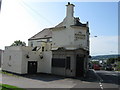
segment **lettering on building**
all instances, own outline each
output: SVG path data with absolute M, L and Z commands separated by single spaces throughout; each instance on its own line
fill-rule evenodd
M 75 40 L 84 39 L 85 39 L 85 35 L 80 32 L 76 33 L 75 34 L 74 37 L 75 35 Z

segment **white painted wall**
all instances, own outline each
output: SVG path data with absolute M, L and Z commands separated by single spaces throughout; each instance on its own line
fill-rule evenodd
M 90 50 L 89 49 L 89 45 L 86 43 L 90 42 L 87 40 L 87 35 L 90 35 L 86 33 L 88 28 L 84 27 L 77 26 L 73 27 L 71 27 L 71 25 L 75 25 L 75 22 L 76 18 L 75 20 L 73 13 L 74 15 L 74 5 L 69 3 L 69 4 L 65 6 L 67 6 L 66 17 L 63 21 L 60 27 L 62 26 L 66 26 L 66 28 L 60 29 L 55 29 L 57 30 L 53 29 L 52 32 L 52 49 L 62 47 L 66 47 L 64 48 L 71 49 L 82 48 Z M 81 35 L 85 35 L 85 39 L 81 39 L 75 40 L 75 34 L 79 33 L 80 32 L 83 34 Z
M 52 51 L 45 51 L 47 52 L 42 52 L 43 56 L 43 59 L 39 60 L 38 64 L 39 68 L 38 67 L 38 72 L 47 73 L 51 73 L 51 65 L 52 55 Z
M 79 47 L 86 48 L 87 46 L 87 33 L 86 35 L 87 28 L 75 28 L 74 31 L 74 44 L 78 49 Z M 79 34 L 80 31 L 82 35 L 85 35 L 85 38 L 84 39 L 80 38 L 76 40 L 75 34 Z M 78 37 L 79 37 L 79 36 L 78 35 Z
M 3 56 L 2 60 L 3 58 L 2 63 L 2 69 L 8 71 L 16 73 L 20 73 L 21 74 L 22 60 L 22 53 L 19 49 L 18 47 L 12 48 L 14 47 L 7 47 L 4 52 L 3 55 Z M 10 58 L 11 56 L 11 60 Z
M 52 38 L 48 39 L 51 41 L 47 41 L 47 39 L 43 39 L 35 40 L 29 40 L 28 42 L 28 46 L 31 46 L 31 42 L 33 45 L 32 47 L 36 47 L 36 46 L 40 48 L 39 51 L 42 52 L 42 47 L 44 47 L 44 51 L 51 51 L 52 43 Z
M 40 55 L 39 57 L 40 53 L 40 52 L 33 51 L 29 50 L 31 51 L 24 49 L 26 48 L 22 48 L 22 68 L 21 66 L 22 70 L 21 72 L 23 73 L 27 73 L 28 69 L 28 61 L 35 61 L 39 62 L 40 60 Z M 30 56 L 28 57 L 30 58 L 26 58 L 26 55 Z M 39 67 L 37 64 L 37 66 L 37 70 Z M 38 72 L 39 71 L 37 71 L 37 72 Z
M 58 30 L 53 30 L 52 41 L 53 39 L 52 44 L 52 48 L 60 47 L 73 48 L 89 48 L 88 44 L 86 43 L 88 43 L 87 36 L 87 32 L 86 34 L 87 28 L 81 28 L 75 27 L 77 28 L 73 27 L 75 28 L 68 26 L 70 27 L 65 27 L 67 28 L 60 30 L 62 29 Z M 79 39 L 75 40 L 75 34 L 78 34 L 79 32 L 83 33 L 81 34 L 86 36 L 85 37 L 84 39 Z
M 33 47 L 37 46 L 41 46 L 42 41 L 45 42 L 47 42 L 47 39 L 40 39 L 36 40 L 29 40 L 28 42 L 28 46 L 31 46 L 31 43 L 33 43 Z M 52 41 L 52 38 L 50 38 L 50 41 Z
M 62 30 L 57 30 L 53 31 L 53 33 L 52 38 L 53 36 L 52 41 L 53 39 L 52 43 L 52 47 L 60 47 L 71 46 L 72 43 L 73 45 L 73 36 L 74 38 L 73 33 L 75 32 L 69 29 L 70 28 L 66 28 Z M 68 30 L 69 30 L 69 31 L 68 32 Z
M 41 46 L 41 41 L 43 40 L 40 39 L 38 40 L 29 40 L 28 42 L 28 46 L 31 46 L 31 43 L 33 43 L 33 47 L 37 46 Z M 44 41 L 46 41 L 45 39 Z
M 32 47 L 16 46 L 12 46 L 14 47 L 6 47 L 6 48 L 3 55 L 3 60 L 2 60 L 3 62 L 2 69 L 8 71 L 20 74 L 27 74 L 28 70 L 28 61 L 37 61 L 38 63 L 37 68 L 37 72 L 47 73 L 51 73 L 51 66 L 52 52 L 50 51 L 43 52 L 41 53 L 38 51 L 32 51 Z M 43 57 L 43 59 L 40 58 L 40 55 L 44 56 Z M 30 58 L 26 58 L 26 55 L 30 56 L 28 57 Z M 11 60 L 10 58 L 11 56 Z

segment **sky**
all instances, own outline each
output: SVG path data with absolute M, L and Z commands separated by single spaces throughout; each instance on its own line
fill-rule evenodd
M 45 2 L 38 0 L 3 0 L 1 9 L 0 18 L 0 44 L 0 49 L 4 49 L 5 46 L 9 46 L 16 40 L 20 40 L 25 42 L 28 43 L 28 39 L 45 28 L 53 27 L 58 24 L 65 18 L 66 14 L 66 10 L 67 0 L 59 2 L 54 1 L 50 2 L 47 1 Z M 93 1 L 89 2 L 82 2 L 74 0 L 75 1 L 71 0 L 72 2 L 75 6 L 74 11 L 74 15 L 75 17 L 79 17 L 81 22 L 84 23 L 89 22 L 90 36 L 90 55 L 94 56 L 96 55 L 100 55 L 117 54 L 118 52 L 118 2 L 97 2 Z

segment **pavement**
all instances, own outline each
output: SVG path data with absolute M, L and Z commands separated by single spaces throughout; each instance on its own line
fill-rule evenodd
M 95 81 L 96 77 L 95 79 L 94 73 L 91 69 L 88 73 L 86 78 L 69 78 L 60 76 L 52 75 L 44 74 L 28 75 L 21 76 L 15 75 L 10 75 L 2 74 L 2 79 L 0 79 L 1 82 L 2 80 L 2 83 L 16 86 L 23 88 L 74 88 L 78 83 L 81 84 L 79 83 L 84 84 L 88 84 L 89 81 Z M 83 87 L 80 88 L 85 88 L 83 84 Z M 91 75 L 92 74 L 94 75 Z
M 101 81 L 103 79 L 95 72 L 97 71 L 95 71 L 91 69 L 92 70 L 89 70 L 86 77 L 84 78 L 81 77 L 71 78 L 59 76 L 46 74 L 42 74 L 28 75 L 18 76 L 20 75 L 10 75 L 2 74 L 2 80 L 0 77 L 0 81 L 2 81 L 2 83 L 11 85 L 30 90 L 37 89 L 37 90 L 44 89 L 51 89 L 49 88 L 53 89 L 51 90 L 61 88 L 67 90 L 76 89 L 80 90 L 81 88 L 81 90 L 86 89 L 91 90 L 89 89 L 94 90 L 103 90 L 103 85 Z M 110 85 L 104 84 L 105 87 L 105 85 L 110 87 L 111 86 L 112 88 L 112 84 Z

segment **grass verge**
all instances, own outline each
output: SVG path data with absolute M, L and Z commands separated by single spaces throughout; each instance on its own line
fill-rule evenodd
M 15 86 L 4 84 L 0 84 L 0 86 L 1 90 L 24 90 L 26 89 L 19 88 Z
M 19 77 L 19 76 L 14 74 L 3 71 L 0 71 L 0 73 L 5 74 L 11 76 Z

